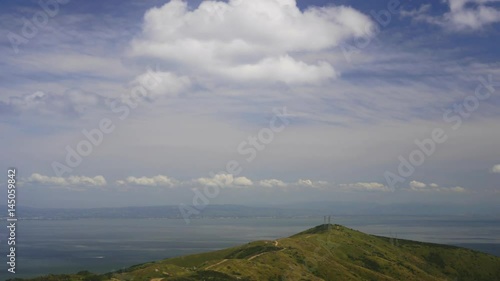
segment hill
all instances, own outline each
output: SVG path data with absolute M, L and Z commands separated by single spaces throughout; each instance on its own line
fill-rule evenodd
M 485 281 L 500 280 L 500 258 L 479 252 L 458 247 L 382 237 L 367 234 L 338 225 L 324 224 L 289 237 L 271 241 L 256 241 L 240 246 L 217 251 L 174 258 L 138 265 L 116 272 L 100 275 L 96 275 L 85 271 L 72 275 L 51 275 L 30 279 L 36 281 L 56 281 L 60 280 L 93 281 L 143 280 L 152 281 L 183 281 L 216 280 L 220 281 L 245 280 L 267 280 L 271 281 L 298 280 L 429 280 L 464 280 Z

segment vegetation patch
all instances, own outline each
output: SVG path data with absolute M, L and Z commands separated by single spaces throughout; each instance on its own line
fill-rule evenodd
M 262 253 L 269 252 L 278 251 L 282 249 L 273 245 L 256 245 L 258 246 L 253 246 L 246 248 L 241 249 L 234 252 L 225 257 L 227 259 L 247 259 L 251 257 Z

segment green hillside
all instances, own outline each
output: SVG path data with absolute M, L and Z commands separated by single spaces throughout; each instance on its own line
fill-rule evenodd
M 464 280 L 485 281 L 500 280 L 500 258 L 464 248 L 381 237 L 367 234 L 338 225 L 321 225 L 287 238 L 270 241 L 258 241 L 239 246 L 218 251 L 175 258 L 139 265 L 117 272 L 100 275 L 83 272 L 73 275 L 50 275 L 30 280 L 67 280 L 96 281 L 113 280 L 182 281 L 219 280 L 273 280 L 277 281 L 292 280 L 428 280 Z

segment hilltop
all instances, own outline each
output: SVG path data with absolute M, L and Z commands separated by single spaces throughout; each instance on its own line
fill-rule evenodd
M 360 280 L 468 280 L 481 281 L 500 280 L 500 258 L 464 248 L 376 236 L 367 234 L 338 225 L 323 224 L 289 237 L 270 241 L 257 241 L 234 247 L 217 251 L 168 259 L 134 266 L 127 269 L 101 275 L 96 275 L 85 271 L 72 275 L 51 275 L 30 279 L 36 281 L 55 280 L 98 281 L 111 280 L 184 281 L 215 280 L 225 281 L 244 280 Z

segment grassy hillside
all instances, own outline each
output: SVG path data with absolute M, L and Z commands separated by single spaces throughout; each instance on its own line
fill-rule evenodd
M 464 280 L 485 281 L 500 280 L 500 258 L 464 248 L 381 237 L 366 234 L 338 225 L 321 225 L 287 238 L 270 241 L 258 241 L 239 246 L 218 251 L 175 258 L 139 265 L 117 272 L 100 275 L 83 272 L 73 275 L 52 275 L 31 279 L 40 281 L 45 280 L 111 281 L 126 280 L 168 281 L 233 280 L 267 280 L 271 281 L 298 280 L 384 280 Z

